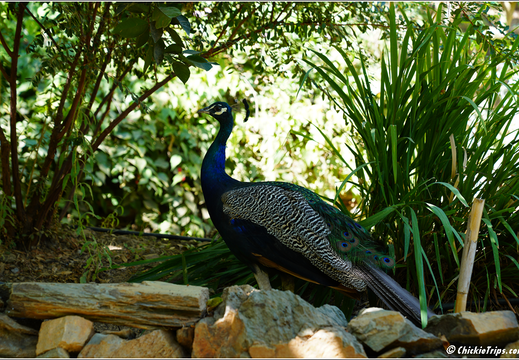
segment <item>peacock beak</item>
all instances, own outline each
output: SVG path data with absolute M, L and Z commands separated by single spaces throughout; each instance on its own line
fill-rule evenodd
M 203 113 L 210 114 L 210 108 L 211 106 L 207 107 L 201 109 L 196 112 L 200 113 Z

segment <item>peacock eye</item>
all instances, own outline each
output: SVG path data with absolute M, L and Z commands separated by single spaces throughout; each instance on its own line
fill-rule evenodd
M 372 253 L 370 250 L 366 250 L 365 253 L 368 254 L 368 255 Z
M 341 246 L 345 248 L 349 245 L 345 242 L 342 242 L 341 245 Z

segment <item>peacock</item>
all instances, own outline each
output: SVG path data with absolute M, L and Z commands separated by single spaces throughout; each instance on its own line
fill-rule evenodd
M 234 121 L 231 106 L 224 102 L 217 102 L 198 111 L 210 115 L 220 123 L 220 129 L 203 160 L 201 172 L 202 189 L 208 211 L 213 223 L 233 254 L 251 269 L 261 290 L 272 289 L 265 268 L 273 268 L 284 273 L 338 290 L 352 298 L 358 298 L 368 287 L 390 308 L 400 312 L 416 324 L 421 324 L 420 302 L 383 271 L 394 267 L 394 259 L 380 251 L 380 247 L 363 227 L 336 208 L 323 201 L 317 194 L 308 189 L 294 184 L 276 181 L 247 183 L 234 180 L 225 171 L 226 143 L 233 129 Z M 248 118 L 248 104 L 244 101 L 247 111 L 245 122 Z M 435 314 L 428 309 L 428 317 Z

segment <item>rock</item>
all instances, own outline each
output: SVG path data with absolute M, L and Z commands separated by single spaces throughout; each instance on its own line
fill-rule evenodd
M 40 331 L 36 350 L 36 354 L 39 355 L 58 347 L 62 348 L 70 353 L 78 353 L 93 335 L 94 331 L 92 322 L 78 316 L 67 316 L 43 322 Z
M 519 340 L 517 341 L 516 341 L 507 345 L 504 349 L 504 353 L 499 357 L 504 358 L 519 358 Z
M 38 331 L 19 324 L 15 321 L 4 314 L 0 312 L 0 358 L 7 357 L 15 357 L 32 358 L 36 356 L 36 345 L 38 341 Z
M 439 315 L 431 317 L 425 330 L 430 333 L 439 336 L 444 334 L 450 343 L 458 345 L 471 345 L 502 346 L 519 339 L 519 326 L 513 311 L 497 311 L 482 313 L 463 312 L 459 313 Z
M 154 330 L 134 340 L 124 340 L 114 335 L 95 334 L 90 341 L 79 354 L 77 358 L 175 358 L 186 357 L 182 348 L 176 341 L 171 331 L 162 330 Z
M 37 357 L 40 358 L 70 358 L 70 356 L 68 352 L 62 348 L 61 347 L 57 347 L 42 354 Z
M 102 331 L 104 332 L 101 333 L 108 335 L 115 335 L 121 338 L 125 339 L 129 339 L 133 336 L 133 332 L 132 329 L 128 328 L 120 330 L 117 331 L 109 330 Z
M 259 291 L 248 285 L 227 287 L 222 294 L 223 301 L 216 309 L 213 317 L 204 318 L 196 325 L 193 346 L 192 357 L 312 357 L 317 358 L 366 357 L 364 350 L 354 337 L 344 330 L 347 322 L 341 311 L 329 305 L 317 309 L 292 292 L 275 290 Z
M 187 326 L 189 327 L 184 327 L 177 330 L 176 335 L 177 342 L 182 346 L 190 350 L 192 350 L 193 343 L 194 339 L 194 332 L 195 328 L 191 326 Z
M 449 357 L 445 352 L 444 350 L 433 350 L 435 351 L 425 353 L 415 356 L 415 358 L 449 358 Z
M 93 321 L 107 322 L 119 325 L 151 329 L 167 327 L 179 327 L 195 324 L 206 311 L 206 303 L 209 297 L 209 289 L 203 287 L 179 285 L 156 281 L 145 281 L 141 283 L 100 284 L 94 283 L 83 284 L 65 283 L 39 283 L 35 282 L 17 283 L 12 283 L 9 299 L 6 304 L 8 316 L 41 319 L 53 319 L 74 314 Z
M 439 338 L 428 333 L 417 327 L 398 312 L 394 311 L 380 310 L 363 313 L 350 321 L 346 329 L 360 341 L 373 351 L 377 353 L 390 348 L 399 347 L 405 348 L 408 355 L 412 355 L 429 351 L 436 349 L 442 346 L 442 342 Z
M 406 353 L 406 349 L 402 347 L 398 347 L 391 349 L 378 356 L 378 358 L 403 358 Z

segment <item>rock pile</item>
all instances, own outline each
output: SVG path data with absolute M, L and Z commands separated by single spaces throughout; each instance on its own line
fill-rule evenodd
M 141 336 L 134 339 L 123 339 L 130 334 L 124 331 L 109 334 L 95 333 L 93 322 L 78 316 L 70 315 L 42 322 L 39 331 L 19 324 L 5 314 L 0 313 L 0 357 L 55 357 L 60 358 L 75 357 L 84 358 L 161 357 L 165 358 L 192 357 L 262 357 L 362 358 L 371 357 L 389 358 L 396 357 L 496 357 L 519 357 L 519 328 L 516 316 L 512 311 L 491 312 L 478 314 L 466 312 L 432 317 L 424 330 L 418 328 L 397 312 L 373 308 L 367 309 L 348 323 L 339 308 L 328 305 L 316 308 L 291 292 L 274 290 L 268 291 L 259 291 L 247 285 L 226 288 L 212 316 L 207 316 L 194 325 L 178 328 L 163 328 L 155 330 L 146 330 Z

